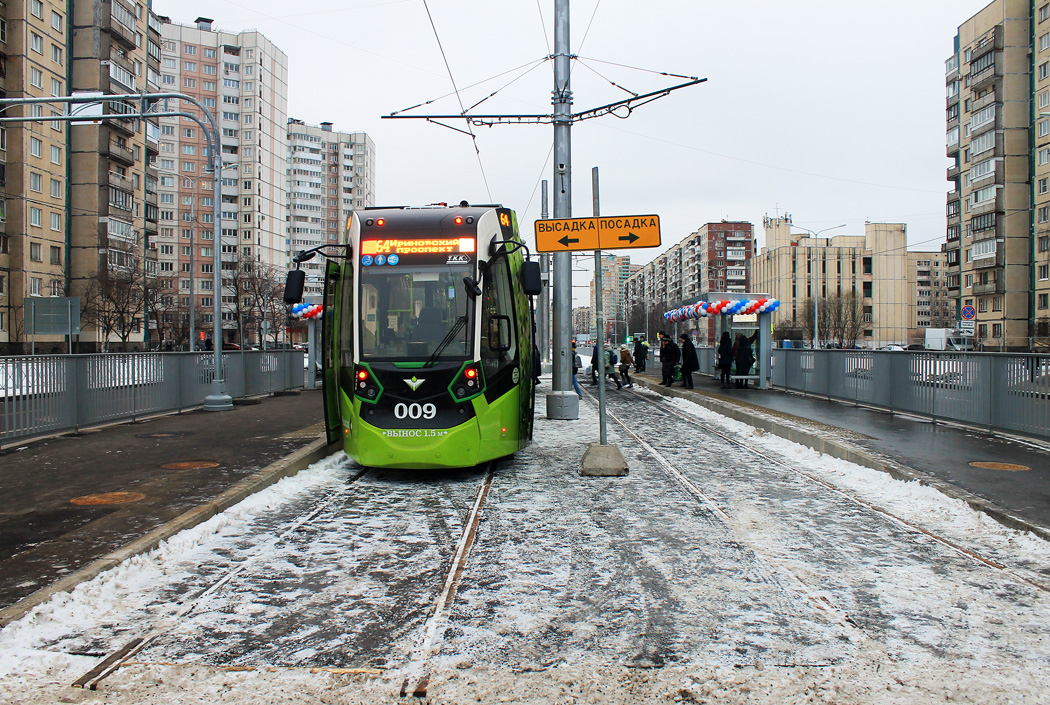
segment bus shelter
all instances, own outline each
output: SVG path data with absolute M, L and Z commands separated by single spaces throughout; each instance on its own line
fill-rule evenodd
M 753 293 L 713 293 L 705 300 L 686 305 L 664 313 L 665 320 L 670 323 L 715 317 L 715 348 L 723 333 L 727 331 L 734 342 L 740 334 L 750 343 L 755 360 L 751 368 L 742 374 L 734 365 L 731 376 L 735 379 L 747 379 L 755 382 L 759 389 L 770 389 L 772 373 L 772 314 L 781 303 L 765 294 Z

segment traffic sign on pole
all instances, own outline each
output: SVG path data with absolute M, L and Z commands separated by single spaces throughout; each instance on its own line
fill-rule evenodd
M 967 305 L 962 307 L 961 312 L 961 316 L 963 320 L 973 320 L 976 316 L 976 312 L 975 308 L 971 305 Z
M 536 249 L 540 252 L 564 252 L 578 250 L 594 250 L 629 249 L 661 246 L 659 215 L 632 215 L 583 218 L 540 220 L 535 222 Z

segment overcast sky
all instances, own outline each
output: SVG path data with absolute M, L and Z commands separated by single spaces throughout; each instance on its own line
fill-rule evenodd
M 602 214 L 659 214 L 664 248 L 628 251 L 634 262 L 645 263 L 707 222 L 729 219 L 751 221 L 762 245 L 762 215 L 789 212 L 798 226 L 815 230 L 846 224 L 828 235 L 863 233 L 864 221 L 906 222 L 911 247 L 936 250 L 945 237 L 945 64 L 958 26 L 988 3 L 984 0 L 882 0 L 872 3 L 843 0 L 649 0 L 571 0 L 571 46 L 582 59 L 573 70 L 574 113 L 621 99 L 631 91 L 641 94 L 683 81 L 662 72 L 709 79 L 637 109 L 628 119 L 605 117 L 576 123 L 572 129 L 573 216 L 592 215 L 591 168 L 600 167 Z M 550 125 L 474 127 L 476 138 L 420 120 L 384 120 L 380 117 L 429 100 L 441 99 L 408 115 L 457 113 L 499 90 L 472 113 L 549 113 L 553 66 L 542 60 L 553 47 L 553 0 L 427 0 L 400 0 L 178 0 L 155 0 L 154 11 L 190 25 L 201 14 L 226 31 L 257 29 L 289 55 L 289 115 L 312 124 L 331 120 L 337 130 L 367 132 L 376 144 L 378 205 L 418 205 L 440 201 L 498 202 L 515 209 L 529 240 L 540 211 L 539 180 L 551 180 L 552 129 Z M 575 283 L 585 287 L 591 275 L 580 273 Z

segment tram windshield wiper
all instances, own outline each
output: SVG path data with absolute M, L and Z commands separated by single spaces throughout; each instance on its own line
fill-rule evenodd
M 439 343 L 430 357 L 424 365 L 424 367 L 432 367 L 436 362 L 438 357 L 445 349 L 456 337 L 466 324 L 468 319 L 466 315 L 460 315 L 457 319 L 453 327 L 448 331 L 443 339 Z

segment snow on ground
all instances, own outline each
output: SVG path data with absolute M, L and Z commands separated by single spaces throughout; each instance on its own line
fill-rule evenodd
M 547 421 L 539 398 L 535 443 L 498 470 L 474 548 L 430 661 L 430 703 L 522 702 L 623 704 L 649 702 L 901 704 L 923 702 L 1036 703 L 1050 700 L 1050 601 L 1047 594 L 982 565 L 807 479 L 660 415 L 663 403 L 726 430 L 852 495 L 1033 576 L 1050 566 L 1048 544 L 1002 526 L 931 488 L 833 459 L 678 399 L 626 391 L 609 393 L 609 408 L 720 509 L 716 512 L 682 487 L 650 453 L 609 418 L 609 442 L 619 444 L 632 469 L 627 478 L 579 478 L 576 472 L 584 448 L 598 438 L 598 417 L 589 393 L 577 421 Z M 334 457 L 270 487 L 225 513 L 49 602 L 0 631 L 0 703 L 397 703 L 406 659 L 416 644 L 433 594 L 480 478 L 467 472 L 430 480 L 417 475 L 373 472 L 351 485 L 349 462 Z M 232 577 L 136 662 L 105 680 L 99 691 L 72 690 L 68 684 L 97 664 L 100 654 L 173 619 L 181 599 L 229 572 Z M 368 672 L 311 672 L 329 655 L 340 659 L 329 664 Z M 369 638 L 340 639 L 356 629 Z

